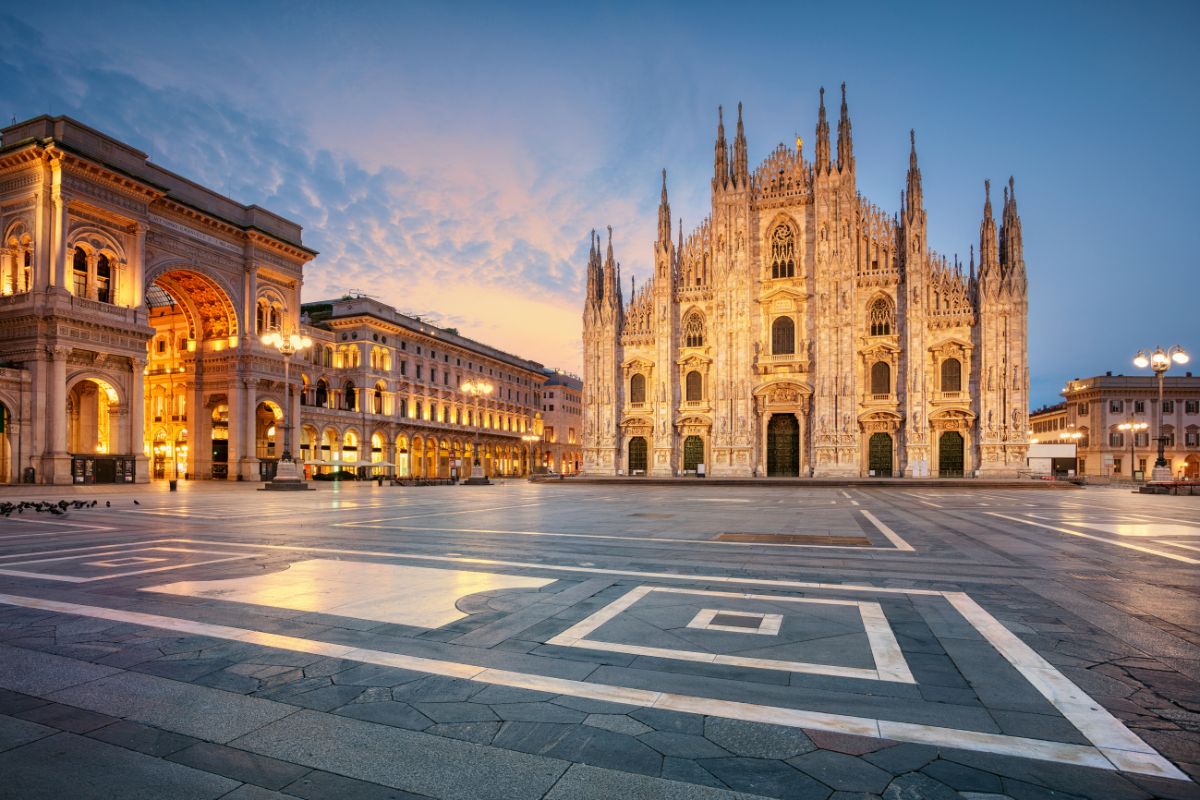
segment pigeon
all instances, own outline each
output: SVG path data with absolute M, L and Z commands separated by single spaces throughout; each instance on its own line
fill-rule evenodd
M 106 507 L 111 507 L 111 501 L 106 501 Z
M 140 505 L 140 503 L 138 500 L 134 499 L 133 502 L 136 505 Z

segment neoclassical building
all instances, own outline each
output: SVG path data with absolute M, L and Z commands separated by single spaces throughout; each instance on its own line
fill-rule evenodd
M 276 327 L 297 327 L 302 267 L 317 254 L 303 245 L 300 226 L 258 206 L 244 206 L 150 162 L 146 154 L 69 118 L 41 116 L 0 130 L 0 437 L 0 483 L 31 478 L 39 483 L 143 482 L 154 476 L 259 476 L 255 447 L 260 410 L 284 406 L 283 360 L 258 342 L 264 313 Z
M 740 109 L 731 153 L 719 113 L 715 150 L 711 216 L 674 243 L 664 170 L 651 278 L 624 295 L 610 227 L 606 254 L 594 232 L 587 268 L 587 295 L 583 314 L 584 368 L 584 473 L 678 475 L 699 469 L 713 476 L 1013 476 L 1024 467 L 1027 442 L 1027 288 L 1020 224 L 1010 178 L 997 227 L 986 181 L 977 270 L 973 250 L 969 269 L 930 250 L 914 137 L 899 213 L 888 214 L 859 194 L 844 84 L 834 156 L 822 90 L 813 159 L 807 160 L 798 139 L 795 148 L 782 144 L 751 172 Z
M 290 373 L 299 380 L 300 416 L 292 453 L 303 460 L 308 476 L 346 468 L 363 474 L 432 479 L 464 477 L 473 461 L 477 439 L 481 471 L 488 476 L 522 476 L 533 470 L 541 457 L 543 422 L 538 398 L 546 375 L 542 364 L 524 359 L 404 313 L 365 295 L 339 298 L 302 305 L 302 331 L 315 341 L 312 350 L 297 357 Z M 270 429 L 259 441 L 259 460 L 270 469 L 280 452 L 279 433 Z M 476 397 L 464 391 L 464 384 L 477 382 L 492 386 L 491 394 Z

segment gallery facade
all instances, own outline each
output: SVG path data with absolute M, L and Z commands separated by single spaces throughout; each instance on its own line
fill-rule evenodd
M 651 278 L 625 296 L 609 230 L 606 253 L 594 233 L 588 264 L 584 313 L 584 473 L 670 476 L 704 471 L 713 476 L 1014 476 L 1024 467 L 1027 442 L 1027 288 L 1020 224 L 1010 178 L 997 226 L 987 183 L 979 236 L 978 272 L 973 252 L 969 268 L 934 253 L 928 245 L 921 173 L 913 140 L 899 214 L 889 214 L 860 195 L 844 88 L 834 156 L 822 93 L 813 159 L 806 159 L 801 143 L 779 146 L 752 172 L 740 110 L 731 152 L 720 116 L 715 146 L 711 215 L 685 237 L 681 225 L 675 242 L 664 171 Z
M 177 478 L 256 480 L 269 474 L 283 449 L 284 419 L 293 427 L 292 452 L 307 461 L 310 474 L 351 465 L 357 471 L 448 477 L 454 455 L 469 456 L 476 428 L 481 429 L 481 453 L 488 474 L 520 474 L 532 463 L 524 436 L 541 429 L 536 395 L 544 368 L 360 297 L 309 306 L 302 321 L 300 295 L 304 267 L 317 253 L 303 244 L 301 226 L 261 207 L 242 205 L 150 162 L 146 154 L 69 118 L 43 116 L 4 128 L 0 139 L 0 484 L 27 481 L 52 484 L 132 482 Z M 282 355 L 260 341 L 269 330 L 300 331 L 316 341 L 313 351 L 293 357 L 288 391 Z M 463 379 L 490 380 L 496 392 L 476 405 L 459 390 Z
M 300 226 L 260 207 L 241 205 L 149 162 L 146 154 L 68 118 L 43 116 L 0 130 L 0 364 L 0 401 L 6 423 L 0 480 L 51 483 L 145 481 L 179 467 L 194 473 L 212 450 L 230 475 L 256 476 L 254 411 L 265 403 L 283 404 L 282 363 L 257 342 L 255 314 L 261 300 L 284 320 L 297 321 L 302 268 L 316 253 L 303 245 Z
M 527 476 L 537 465 L 543 424 L 538 395 L 546 377 L 543 365 L 504 352 L 399 311 L 373 298 L 354 296 L 302 305 L 301 332 L 315 342 L 311 350 L 294 358 L 292 371 L 299 394 L 297 438 L 292 441 L 292 454 L 304 463 L 307 476 L 346 469 L 370 476 L 385 475 L 403 478 L 446 479 L 466 476 L 478 440 L 480 468 L 488 477 Z M 270 430 L 271 436 L 261 440 L 260 461 L 268 470 L 279 455 L 280 435 Z M 466 388 L 477 383 L 492 387 L 487 394 L 471 394 Z

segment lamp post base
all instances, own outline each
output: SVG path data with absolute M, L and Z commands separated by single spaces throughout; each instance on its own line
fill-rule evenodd
M 1174 480 L 1174 478 L 1170 466 L 1162 466 L 1154 465 L 1151 475 L 1151 480 L 1155 482 L 1169 482 Z
M 300 491 L 311 490 L 303 479 L 295 461 L 291 459 L 281 459 L 277 464 L 275 476 L 272 480 L 265 483 L 263 489 L 267 491 Z
M 485 476 L 473 476 L 463 481 L 463 485 L 492 485 L 490 480 Z

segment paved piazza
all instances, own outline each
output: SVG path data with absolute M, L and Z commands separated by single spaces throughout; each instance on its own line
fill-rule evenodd
M 1200 509 L 1195 498 L 1143 497 L 1118 489 L 1035 490 L 528 484 L 513 481 L 489 487 L 404 488 L 322 484 L 304 494 L 258 492 L 256 484 L 184 484 L 176 495 L 153 487 L 0 492 L 0 501 L 94 499 L 96 506 L 58 516 L 29 509 L 0 520 L 0 796 L 19 798 L 580 798 L 1104 798 L 1200 798 Z

